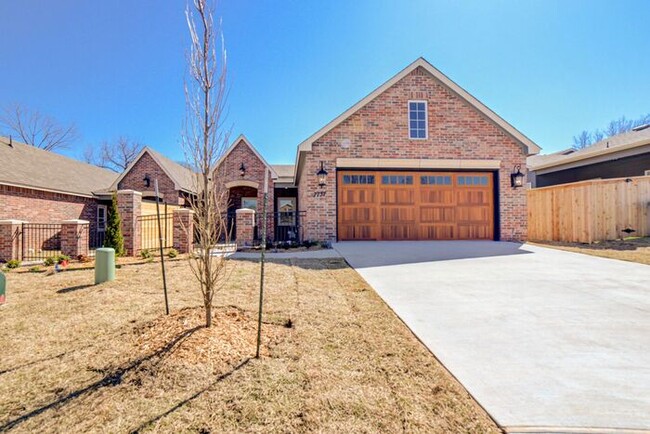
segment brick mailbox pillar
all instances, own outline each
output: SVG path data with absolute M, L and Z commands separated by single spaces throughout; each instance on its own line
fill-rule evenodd
M 8 261 L 14 259 L 20 259 L 22 247 L 22 238 L 21 234 L 23 221 L 17 220 L 0 220 L 0 261 Z
M 255 211 L 247 208 L 244 208 L 236 210 L 236 242 L 238 247 L 248 247 L 252 246 L 254 239 L 255 217 Z
M 88 256 L 89 252 L 89 221 L 85 220 L 66 220 L 61 223 L 61 250 L 62 254 L 72 257 L 76 257 L 80 255 Z
M 191 253 L 193 249 L 194 227 L 194 211 L 186 208 L 182 208 L 173 210 L 173 247 L 180 253 Z
M 120 215 L 121 221 L 122 232 L 124 240 L 124 245 L 127 256 L 136 256 L 141 249 L 141 229 L 138 218 L 141 214 L 142 193 L 132 190 L 119 190 L 117 193 L 118 211 Z

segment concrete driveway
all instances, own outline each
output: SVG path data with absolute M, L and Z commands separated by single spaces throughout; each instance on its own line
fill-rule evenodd
M 566 252 L 529 245 L 499 242 L 356 242 L 338 243 L 334 246 L 394 310 L 411 329 L 507 432 L 633 432 L 650 429 L 650 266 Z

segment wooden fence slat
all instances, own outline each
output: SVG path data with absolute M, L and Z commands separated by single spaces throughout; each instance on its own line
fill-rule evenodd
M 630 235 L 645 236 L 650 235 L 650 176 L 584 181 L 575 183 L 532 189 L 528 190 L 528 238 L 532 240 L 542 240 L 590 243 L 595 241 L 622 238 L 629 235 L 622 231 L 627 228 L 636 230 Z

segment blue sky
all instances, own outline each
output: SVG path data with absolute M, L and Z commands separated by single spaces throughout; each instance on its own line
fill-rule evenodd
M 646 1 L 381 1 L 304 1 L 221 0 L 217 10 L 223 19 L 230 74 L 229 118 L 233 136 L 243 132 L 271 163 L 293 163 L 296 145 L 421 55 L 544 148 L 545 153 L 567 147 L 582 129 L 593 130 L 620 116 L 634 117 L 650 112 L 650 58 L 648 54 L 650 2 Z M 77 126 L 82 136 L 67 154 L 80 156 L 86 145 L 125 135 L 146 143 L 178 160 L 182 154 L 178 146 L 184 107 L 183 82 L 187 36 L 183 1 L 0 0 L 0 105 L 15 101 Z

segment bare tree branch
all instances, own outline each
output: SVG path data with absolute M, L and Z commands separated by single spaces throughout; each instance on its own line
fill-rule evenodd
M 224 185 L 222 173 L 216 169 L 219 158 L 224 154 L 229 138 L 230 130 L 224 127 L 227 92 L 226 80 L 227 62 L 223 36 L 220 26 L 215 27 L 212 8 L 206 0 L 193 0 L 186 10 L 186 17 L 191 40 L 191 45 L 187 57 L 189 77 L 185 84 L 186 104 L 187 111 L 182 143 L 187 165 L 195 169 L 196 173 L 194 181 L 197 198 L 192 203 L 192 208 L 195 214 L 195 228 L 197 251 L 190 258 L 191 269 L 201 289 L 205 311 L 206 327 L 210 327 L 212 323 L 212 306 L 215 293 L 221 289 L 228 274 L 228 263 L 223 256 L 211 255 L 218 244 L 229 241 L 230 235 L 227 231 L 225 214 L 227 209 L 227 190 Z
M 146 145 L 123 136 L 112 142 L 105 141 L 98 147 L 89 145 L 84 152 L 83 157 L 86 162 L 120 173 L 127 169 Z
M 5 107 L 0 115 L 0 125 L 5 135 L 14 135 L 26 144 L 50 151 L 67 147 L 78 138 L 77 128 L 72 124 L 67 126 L 61 125 L 51 117 L 42 115 L 39 111 L 26 109 L 21 104 L 15 104 Z
M 640 118 L 631 120 L 623 116 L 618 119 L 610 121 L 606 128 L 602 130 L 598 129 L 592 132 L 589 132 L 585 130 L 578 135 L 573 137 L 574 145 L 573 144 L 574 149 L 581 149 L 606 138 L 630 131 L 634 128 L 643 125 L 650 124 L 650 113 L 638 117 Z

